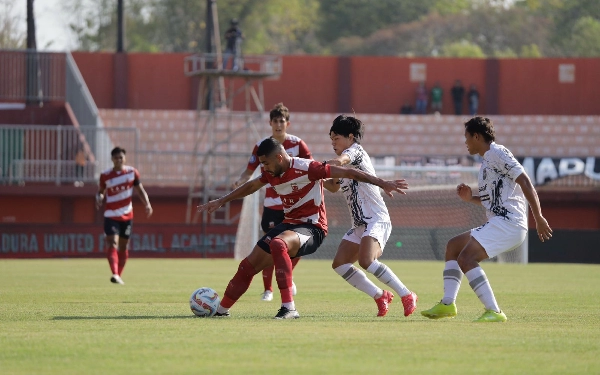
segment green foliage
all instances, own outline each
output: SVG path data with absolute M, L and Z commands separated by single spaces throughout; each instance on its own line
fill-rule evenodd
M 342 37 L 366 37 L 379 30 L 390 26 L 414 21 L 429 13 L 430 8 L 435 5 L 436 0 L 422 0 L 418 1 L 406 0 L 379 0 L 375 1 L 363 0 L 320 0 L 321 8 L 321 18 L 318 24 L 319 28 L 318 37 L 325 43 L 331 43 Z
M 15 4 L 13 0 L 0 0 L 0 48 L 13 49 L 26 48 L 26 33 L 19 28 L 19 20 L 23 18 L 14 14 L 14 8 Z
M 587 16 L 581 18 L 574 24 L 569 45 L 573 56 L 590 57 L 600 57 L 600 20 Z
M 232 18 L 237 18 L 244 33 L 243 52 L 247 54 L 322 54 L 412 56 L 487 56 L 510 57 L 573 56 L 597 56 L 597 31 L 595 21 L 600 20 L 600 7 L 597 0 L 430 0 L 217 0 L 219 31 L 221 38 Z M 206 50 L 206 0 L 125 0 L 126 50 L 131 51 L 197 52 Z M 85 50 L 114 50 L 116 43 L 116 0 L 61 0 L 65 11 L 75 16 L 68 24 L 78 40 L 79 48 Z
M 294 270 L 294 280 L 299 289 L 295 301 L 302 318 L 292 321 L 276 321 L 272 319 L 279 307 L 279 296 L 271 303 L 261 302 L 262 283 L 258 274 L 248 291 L 233 307 L 229 318 L 194 318 L 189 309 L 188 299 L 194 289 L 208 285 L 221 294 L 237 268 L 238 262 L 231 259 L 142 259 L 132 256 L 123 275 L 126 286 L 109 283 L 110 272 L 104 259 L 0 260 L 0 283 L 2 290 L 0 301 L 0 365 L 3 374 L 115 374 L 272 374 L 281 374 L 283 357 L 287 374 L 369 374 L 375 372 L 395 374 L 401 369 L 417 374 L 449 372 L 460 374 L 600 374 L 598 356 L 600 335 L 597 303 L 600 299 L 600 266 L 575 264 L 512 264 L 482 263 L 499 303 L 509 318 L 506 323 L 477 324 L 470 322 L 483 312 L 481 304 L 465 280 L 458 296 L 458 316 L 453 319 L 434 321 L 422 317 L 419 312 L 434 305 L 441 298 L 443 262 L 385 261 L 419 297 L 418 312 L 407 318 L 403 317 L 401 300 L 397 295 L 386 318 L 376 318 L 376 306 L 372 299 L 349 285 L 332 270 L 330 261 L 303 259 Z M 374 280 L 382 288 L 388 287 Z
M 442 47 L 442 52 L 441 56 L 447 57 L 470 58 L 485 58 L 486 56 L 481 48 L 476 44 L 463 40 L 463 41 L 447 44 Z
M 531 45 L 522 45 L 520 53 L 520 57 L 527 58 L 538 58 L 543 57 L 541 52 L 537 45 L 533 44 L 529 44 Z

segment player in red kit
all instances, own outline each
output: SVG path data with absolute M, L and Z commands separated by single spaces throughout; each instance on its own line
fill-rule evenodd
M 267 138 L 259 145 L 257 153 L 262 167 L 260 176 L 245 183 L 225 196 L 198 207 L 198 211 L 213 212 L 227 202 L 252 194 L 268 183 L 272 186 L 281 198 L 285 216 L 283 222 L 276 226 L 260 239 L 247 258 L 242 260 L 235 275 L 228 284 L 215 316 L 228 316 L 230 307 L 247 291 L 255 274 L 274 264 L 276 279 L 280 292 L 282 304 L 274 319 L 294 319 L 299 318 L 292 295 L 292 258 L 308 255 L 316 251 L 327 234 L 327 222 L 323 191 L 324 184 L 333 184 L 337 178 L 349 178 L 379 186 L 391 197 L 393 192 L 403 193 L 403 189 L 409 188 L 405 180 L 386 181 L 359 170 L 330 165 L 316 161 L 289 156 L 281 144 L 273 138 Z
M 124 284 L 121 275 L 128 258 L 128 245 L 132 230 L 133 217 L 132 196 L 135 188 L 146 209 L 146 213 L 149 218 L 153 212 L 148 196 L 140 181 L 140 173 L 133 167 L 125 165 L 126 156 L 126 150 L 120 147 L 116 147 L 111 152 L 113 167 L 101 173 L 99 181 L 99 188 L 96 197 L 96 208 L 100 209 L 106 196 L 106 205 L 104 215 L 104 230 L 106 238 L 107 252 L 107 257 L 112 274 L 111 283 Z
M 270 119 L 269 124 L 272 130 L 271 138 L 274 138 L 280 142 L 289 156 L 309 159 L 313 159 L 306 143 L 296 136 L 287 133 L 287 130 L 290 125 L 290 114 L 288 108 L 283 105 L 283 103 L 279 103 L 274 106 L 269 115 Z M 271 229 L 283 221 L 284 217 L 283 207 L 281 199 L 275 191 L 270 185 L 266 185 L 266 190 L 261 221 L 261 228 L 265 234 Z M 262 140 L 255 145 L 245 171 L 241 175 L 239 179 L 232 185 L 234 189 L 240 186 L 249 180 L 256 169 L 260 164 L 257 154 L 258 147 Z M 271 301 L 273 297 L 272 279 L 273 275 L 274 267 L 268 267 L 262 271 L 264 290 L 261 296 L 262 301 Z M 301 258 L 297 257 L 291 260 L 293 269 Z M 296 295 L 296 285 L 292 282 L 293 295 Z

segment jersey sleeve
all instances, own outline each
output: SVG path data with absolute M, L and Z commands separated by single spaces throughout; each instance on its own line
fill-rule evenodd
M 104 174 L 101 174 L 99 180 L 99 187 L 101 190 L 105 190 L 106 188 L 106 179 Z
M 312 155 L 306 143 L 302 140 L 300 140 L 299 145 L 299 153 L 298 157 L 306 159 L 312 159 Z
M 331 173 L 329 165 L 321 162 L 314 161 L 310 163 L 308 170 L 308 174 L 309 180 L 314 181 L 321 179 L 329 178 Z
M 258 146 L 256 144 L 253 149 L 252 154 L 249 159 L 247 167 L 247 169 L 254 171 L 258 167 L 260 163 L 258 158 L 257 155 Z
M 514 181 L 524 172 L 524 168 L 516 159 L 508 149 L 503 148 L 496 150 L 493 154 L 493 159 L 491 160 L 495 167 L 509 178 Z

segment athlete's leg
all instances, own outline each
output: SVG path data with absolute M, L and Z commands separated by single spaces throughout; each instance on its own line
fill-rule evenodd
M 265 268 L 271 266 L 273 261 L 270 255 L 258 246 L 256 245 L 248 256 L 240 262 L 237 272 L 230 281 L 225 291 L 217 312 L 221 314 L 226 313 L 229 309 L 248 289 L 255 274 L 259 273 Z
M 443 304 L 450 305 L 456 302 L 455 301 L 462 281 L 463 272 L 457 260 L 459 256 L 467 244 L 471 239 L 470 231 L 468 231 L 451 238 L 447 243 L 445 255 L 445 266 L 443 272 L 443 277 L 444 295 L 441 301 Z
M 273 239 L 270 244 L 270 248 L 271 254 L 275 268 L 275 276 L 281 296 L 282 301 L 282 305 L 290 310 L 295 310 L 295 306 L 293 298 L 292 283 L 292 263 L 291 258 L 297 254 L 300 248 L 300 239 L 297 232 L 286 230 Z
M 107 258 L 111 271 L 113 275 L 118 275 L 118 265 L 117 248 L 117 244 L 119 240 L 119 235 L 106 235 L 105 239 L 107 250 Z
M 129 238 L 119 237 L 118 244 L 118 274 L 120 277 L 122 273 L 129 256 L 128 250 Z
M 353 265 L 358 259 L 359 249 L 360 245 L 343 238 L 334 257 L 332 265 L 333 270 L 351 285 L 361 291 L 373 298 L 380 298 L 384 291 L 378 287 L 368 278 L 364 272 Z
M 485 273 L 478 263 L 488 258 L 488 256 L 485 250 L 477 240 L 471 237 L 471 238 L 458 257 L 458 263 L 461 269 L 467 278 L 471 287 L 485 307 L 486 310 L 491 310 L 499 313 L 501 312 L 496 301 L 493 291 Z

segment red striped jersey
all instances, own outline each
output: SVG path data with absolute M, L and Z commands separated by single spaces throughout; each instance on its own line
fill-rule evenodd
M 127 221 L 133 219 L 132 197 L 134 185 L 139 185 L 140 175 L 138 171 L 133 167 L 124 165 L 122 170 L 116 171 L 111 168 L 103 172 L 100 176 L 99 184 L 101 189 L 104 189 L 106 198 L 106 204 L 104 216 L 119 221 Z
M 283 222 L 295 224 L 306 223 L 310 223 L 322 229 L 327 235 L 327 221 L 323 190 L 323 183 L 322 179 L 330 177 L 330 166 L 313 160 L 295 157 L 291 159 L 291 167 L 280 176 L 275 177 L 261 169 L 260 181 L 264 183 L 269 183 L 281 199 L 285 216 Z
M 285 139 L 282 144 L 287 153 L 292 157 L 298 157 L 306 159 L 312 159 L 312 156 L 305 142 L 295 135 L 287 134 Z M 264 206 L 274 210 L 283 210 L 283 206 L 280 198 L 275 191 L 270 185 L 266 185 L 266 191 L 265 195 Z M 254 171 L 258 167 L 260 163 L 258 159 L 257 152 L 259 146 L 266 137 L 259 141 L 254 148 L 248 163 L 247 169 Z

